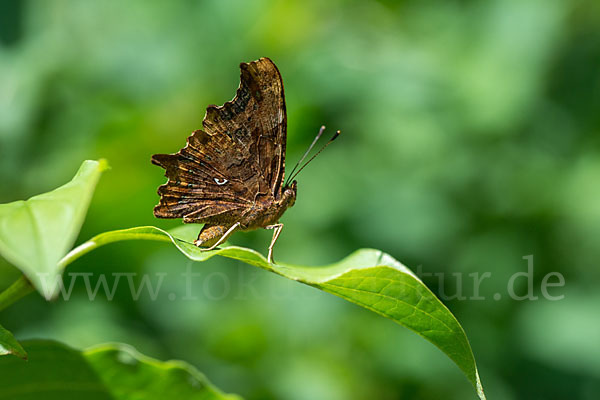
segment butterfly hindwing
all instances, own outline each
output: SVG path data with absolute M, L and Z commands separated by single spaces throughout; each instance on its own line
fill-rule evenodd
M 233 148 L 232 143 L 221 137 L 211 137 L 202 131 L 195 131 L 188 139 L 188 144 L 176 154 L 157 154 L 152 157 L 152 162 L 166 169 L 167 183 L 159 187 L 158 192 L 161 197 L 159 202 L 154 211 L 155 216 L 162 218 L 184 218 L 184 222 L 208 222 L 211 217 L 220 216 L 220 220 L 226 217 L 234 219 L 246 209 L 250 207 L 257 187 L 252 187 L 249 183 L 252 179 L 252 172 L 243 168 L 243 152 Z

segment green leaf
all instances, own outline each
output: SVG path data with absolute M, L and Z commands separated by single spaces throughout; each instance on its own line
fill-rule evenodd
M 454 316 L 420 280 L 416 275 L 394 258 L 378 250 L 370 249 L 361 249 L 339 262 L 331 265 L 320 267 L 308 267 L 281 263 L 271 264 L 259 253 L 250 249 L 233 246 L 207 251 L 203 251 L 191 243 L 199 231 L 199 226 L 185 225 L 169 232 L 155 227 L 142 227 L 106 232 L 96 236 L 72 251 L 62 263 L 66 265 L 82 255 L 102 245 L 117 241 L 141 239 L 172 242 L 185 255 L 193 261 L 204 261 L 216 255 L 236 259 L 333 294 L 375 312 L 408 328 L 423 337 L 436 346 L 450 358 L 462 371 L 475 388 L 480 399 L 485 399 L 472 350 L 464 331 Z
M 17 342 L 12 333 L 0 325 L 0 356 L 5 355 L 11 354 L 23 359 L 27 359 L 27 354 L 21 345 Z
M 39 399 L 58 400 L 84 399 L 89 400 L 108 400 L 112 399 L 104 383 L 97 375 L 80 352 L 57 342 L 49 341 L 24 341 L 23 345 L 29 354 L 29 359 L 26 363 L 14 357 L 0 357 L 0 380 L 2 384 L 0 392 L 1 399 L 35 400 Z
M 48 283 L 55 282 L 60 275 L 59 261 L 73 245 L 85 217 L 94 189 L 102 171 L 108 168 L 105 160 L 93 161 L 84 161 L 74 178 L 68 183 L 50 192 L 35 196 L 25 201 L 17 201 L 6 204 L 0 204 L 0 255 L 19 268 L 31 282 L 35 288 L 48 299 L 55 297 L 57 286 Z
M 77 400 L 84 399 L 89 400 L 176 399 L 229 400 L 240 399 L 236 396 L 224 395 L 209 382 L 206 378 L 190 365 L 180 361 L 161 362 L 142 355 L 126 345 L 117 344 L 107 345 L 82 352 L 55 341 L 35 340 L 22 343 L 29 353 L 29 362 L 24 362 L 13 357 L 0 357 L 0 375 L 2 383 L 0 398 L 26 400 Z
M 131 399 L 134 392 L 137 398 L 144 399 L 229 400 L 242 400 L 237 395 L 224 395 L 209 382 L 206 377 L 190 365 L 182 361 L 169 361 L 163 362 L 144 356 L 128 345 L 120 344 L 109 344 L 92 348 L 84 352 L 87 361 L 106 384 L 115 399 Z

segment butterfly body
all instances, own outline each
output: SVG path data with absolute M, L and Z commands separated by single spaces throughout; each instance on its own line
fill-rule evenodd
M 240 222 L 240 230 L 245 231 L 253 230 L 277 223 L 285 211 L 289 208 L 293 206 L 295 202 L 297 189 L 295 180 L 290 186 L 283 189 L 281 199 L 268 198 L 256 201 L 254 205 L 246 212 L 244 213 Z
M 194 131 L 188 139 L 185 147 L 175 154 L 154 154 L 151 162 L 166 169 L 167 183 L 159 187 L 160 202 L 154 209 L 155 216 L 161 218 L 182 218 L 184 223 L 205 223 L 195 244 L 212 248 L 221 243 L 235 230 L 252 230 L 260 228 L 275 229 L 268 256 L 272 263 L 272 248 L 283 225 L 278 223 L 285 210 L 295 203 L 297 186 L 295 180 L 288 186 L 284 186 L 285 155 L 287 122 L 282 78 L 275 64 L 269 58 L 262 58 L 256 61 L 240 64 L 241 74 L 240 85 L 234 99 L 221 106 L 208 106 L 203 123 L 203 129 Z

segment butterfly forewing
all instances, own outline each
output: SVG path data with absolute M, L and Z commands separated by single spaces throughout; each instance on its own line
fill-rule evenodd
M 225 134 L 249 151 L 251 164 L 254 165 L 261 179 L 260 186 L 260 194 L 270 194 L 276 199 L 280 198 L 284 173 L 287 122 L 283 84 L 281 76 L 275 64 L 267 57 L 259 60 L 240 64 L 241 74 L 240 84 L 235 98 L 221 107 L 209 106 L 203 124 L 204 131 L 212 135 Z

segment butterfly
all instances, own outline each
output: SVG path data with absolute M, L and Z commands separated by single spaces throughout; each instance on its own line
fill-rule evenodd
M 159 218 L 183 218 L 183 223 L 205 223 L 193 244 L 206 250 L 211 250 L 222 244 L 235 230 L 246 231 L 260 228 L 273 229 L 273 236 L 269 247 L 267 261 L 273 264 L 273 248 L 284 226 L 278 221 L 285 211 L 294 205 L 297 192 L 297 181 L 293 179 L 321 151 L 339 135 L 339 131 L 305 164 L 294 174 L 296 169 L 309 153 L 323 132 L 323 126 L 302 158 L 293 169 L 288 180 L 284 181 L 287 129 L 287 118 L 282 77 L 277 67 L 268 57 L 240 65 L 241 73 L 240 83 L 235 98 L 221 106 L 209 105 L 202 123 L 202 129 L 194 131 L 187 139 L 187 144 L 175 154 L 154 154 L 151 162 L 165 169 L 168 182 L 158 187 L 159 203 L 154 209 L 154 215 Z

